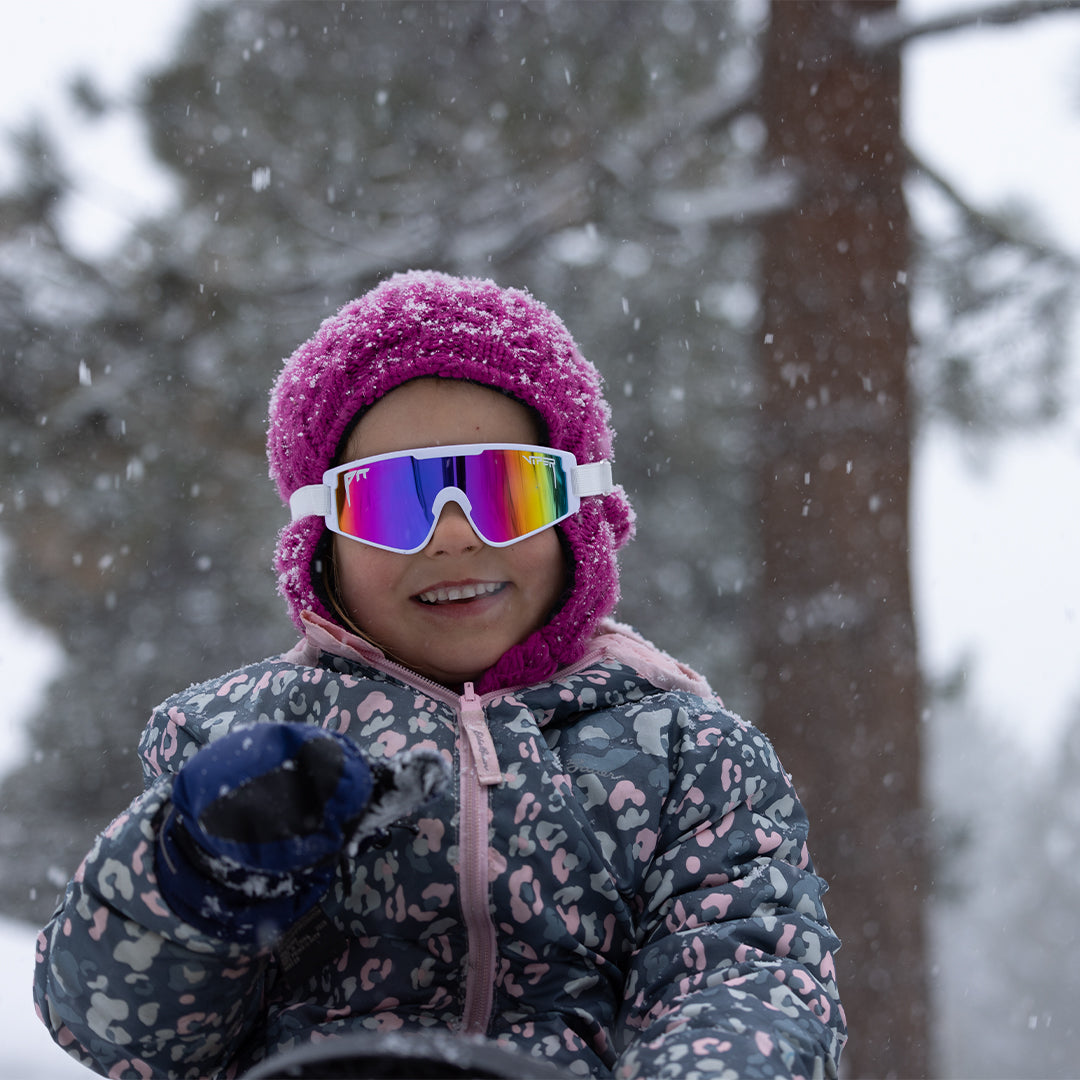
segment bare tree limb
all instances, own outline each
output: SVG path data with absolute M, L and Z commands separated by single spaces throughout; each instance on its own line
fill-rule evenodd
M 1010 25 L 1042 15 L 1074 11 L 1080 12 L 1080 0 L 1011 0 L 1005 3 L 987 3 L 979 7 L 954 12 L 915 22 L 891 12 L 861 17 L 853 29 L 853 40 L 860 50 L 870 53 L 895 50 L 918 38 L 974 27 Z
M 1013 228 L 999 216 L 984 211 L 975 206 L 939 171 L 929 164 L 908 146 L 905 150 L 909 169 L 913 173 L 924 177 L 937 187 L 956 207 L 972 230 L 995 241 L 1025 250 L 1036 258 L 1049 260 L 1073 272 L 1080 271 L 1080 261 L 1070 253 Z

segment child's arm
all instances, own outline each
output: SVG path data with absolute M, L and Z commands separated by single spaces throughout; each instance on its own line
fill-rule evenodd
M 806 848 L 806 816 L 768 741 L 757 730 L 741 724 L 723 734 L 705 724 L 683 738 L 677 779 L 667 803 L 656 852 L 645 890 L 645 909 L 639 925 L 639 941 L 626 984 L 622 1017 L 627 1043 L 614 1075 L 620 1077 L 681 1078 L 713 1075 L 721 1062 L 727 1075 L 769 1077 L 834 1076 L 846 1031 L 836 987 L 833 954 L 838 945 L 821 904 L 825 884 L 814 874 Z
M 141 746 L 150 776 L 163 761 L 167 770 L 99 838 L 68 889 L 64 904 L 40 939 L 35 995 L 43 1017 L 57 1040 L 90 1066 L 104 1071 L 161 1076 L 207 1075 L 256 1053 L 268 1002 L 277 996 L 272 949 L 281 933 L 320 900 L 350 845 L 416 806 L 442 778 L 441 761 L 394 759 L 372 774 L 361 754 L 348 739 L 306 723 L 241 723 L 242 710 L 228 709 L 229 724 L 219 723 L 210 708 L 194 721 L 174 708 L 154 715 Z
M 55 1041 L 89 1067 L 109 1075 L 154 1076 L 211 1075 L 237 1051 L 263 1008 L 269 965 L 268 954 L 217 939 L 180 921 L 162 902 L 154 874 L 154 852 L 159 824 L 167 808 L 171 777 L 164 778 L 132 803 L 96 841 L 67 890 L 64 903 L 39 937 L 34 1000 Z

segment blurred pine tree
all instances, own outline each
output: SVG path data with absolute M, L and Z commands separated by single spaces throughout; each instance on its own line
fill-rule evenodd
M 16 543 L 8 588 L 26 612 L 59 634 L 69 661 L 33 725 L 36 759 L 3 783 L 0 852 L 12 868 L 0 885 L 0 903 L 11 912 L 42 919 L 95 833 L 139 788 L 133 748 L 150 707 L 177 688 L 290 644 L 293 634 L 269 570 L 274 537 L 286 517 L 265 474 L 263 431 L 267 394 L 282 360 L 326 315 L 394 270 L 427 265 L 527 287 L 559 312 L 607 378 L 619 432 L 615 467 L 641 512 L 640 539 L 626 551 L 623 616 L 709 674 L 734 703 L 745 691 L 736 613 L 750 568 L 739 471 L 746 456 L 752 383 L 744 331 L 756 320 L 754 242 L 738 221 L 719 238 L 708 220 L 675 219 L 661 197 L 684 187 L 739 187 L 750 177 L 761 137 L 750 109 L 756 24 L 742 25 L 727 5 L 404 3 L 314 3 L 214 4 L 195 17 L 173 62 L 147 85 L 142 110 L 157 158 L 174 174 L 181 193 L 175 211 L 141 226 L 120 254 L 99 266 L 80 259 L 67 245 L 54 213 L 67 187 L 42 137 L 25 144 L 25 182 L 0 205 L 4 373 L 0 402 L 0 456 L 12 493 L 0 524 Z

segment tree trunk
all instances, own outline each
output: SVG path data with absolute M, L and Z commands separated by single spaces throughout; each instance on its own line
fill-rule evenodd
M 888 3 L 842 2 L 773 2 L 765 49 L 762 100 L 773 166 L 794 172 L 802 184 L 798 205 L 764 225 L 759 480 L 762 573 L 754 645 L 762 727 L 772 736 L 811 816 L 814 863 L 832 885 L 828 912 L 845 944 L 837 963 L 851 1034 L 844 1070 L 855 1077 L 926 1077 L 929 1059 L 922 904 L 927 882 L 920 791 L 920 693 L 909 579 L 908 487 L 911 437 L 906 372 L 909 332 L 906 279 L 909 251 L 900 132 L 900 72 L 898 55 L 866 57 L 852 45 L 851 30 L 862 11 L 881 15 Z

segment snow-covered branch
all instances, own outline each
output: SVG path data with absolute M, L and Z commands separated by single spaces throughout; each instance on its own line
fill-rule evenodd
M 700 224 L 743 223 L 761 218 L 793 206 L 798 196 L 801 185 L 797 174 L 791 168 L 754 176 L 749 182 L 735 186 L 715 187 L 693 191 L 663 190 L 657 193 L 653 201 L 651 215 L 657 222 L 678 228 Z
M 989 3 L 922 20 L 910 20 L 892 10 L 876 15 L 861 15 L 853 31 L 854 42 L 862 49 L 872 53 L 897 49 L 918 38 L 974 27 L 1011 25 L 1040 15 L 1080 10 L 1080 0 L 1010 0 L 1004 3 Z

